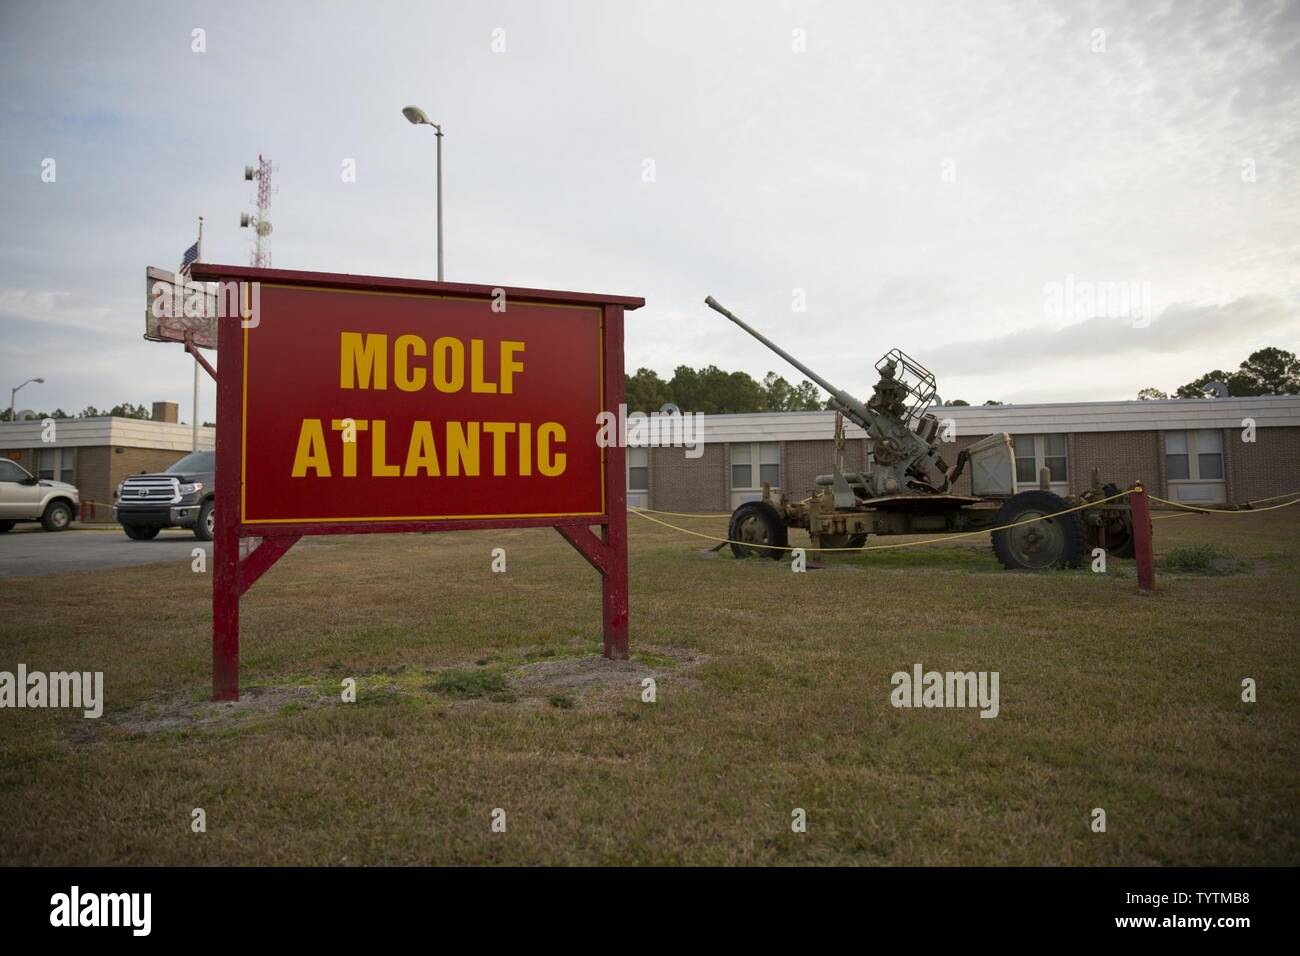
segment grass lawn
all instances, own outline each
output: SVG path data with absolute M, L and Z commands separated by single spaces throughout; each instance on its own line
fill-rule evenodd
M 1300 711 L 1296 643 L 1300 617 L 1300 507 L 1259 514 L 1182 517 L 1156 521 L 1157 553 L 1212 542 L 1239 560 L 1232 573 L 1161 572 L 1157 596 L 1137 597 L 1131 562 L 1113 561 L 1109 573 L 1004 573 L 986 540 L 829 559 L 827 568 L 794 575 L 787 564 L 703 553 L 704 543 L 631 516 L 632 663 L 615 666 L 593 657 L 599 650 L 599 578 L 553 530 L 306 539 L 244 597 L 242 626 L 244 701 L 210 706 L 210 577 L 184 563 L 0 581 L 0 670 L 103 670 L 107 705 L 99 721 L 68 710 L 0 710 L 0 864 L 56 864 L 1300 864 Z M 975 709 L 894 709 L 890 676 L 919 663 L 927 670 L 999 671 L 1000 715 L 982 720 Z M 721 535 L 724 519 L 667 519 Z M 508 573 L 490 573 L 492 548 L 507 548 Z M 657 677 L 657 702 L 641 702 L 643 677 Z M 1258 682 L 1258 703 L 1241 702 L 1244 677 Z M 1107 833 L 1090 832 L 1091 811 L 1106 809 Z M 807 833 L 791 832 L 792 809 L 807 811 Z M 192 809 L 206 811 L 207 833 L 191 832 Z M 339 700 L 347 677 L 357 680 L 357 703 Z M 506 810 L 506 833 L 491 832 L 493 809 Z

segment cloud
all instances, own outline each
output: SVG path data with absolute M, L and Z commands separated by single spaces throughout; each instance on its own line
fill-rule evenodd
M 1163 378 L 1185 381 L 1242 344 L 1267 314 L 1239 304 L 1253 296 L 1295 295 L 1300 192 L 1294 188 L 1300 143 L 1299 3 L 1189 1 L 1150 9 L 1122 2 L 988 3 L 899 0 L 868 4 L 755 4 L 743 1 L 459 5 L 395 0 L 380 5 L 230 2 L 215 5 L 179 0 L 155 11 L 54 1 L 0 5 L 0 170 L 0 383 L 52 368 L 51 404 L 75 405 L 185 397 L 190 366 L 172 350 L 140 340 L 143 267 L 174 267 L 205 215 L 204 256 L 210 262 L 247 263 L 252 240 L 237 219 L 253 202 L 241 170 L 262 152 L 279 164 L 271 210 L 273 264 L 286 268 L 428 277 L 434 269 L 433 135 L 402 120 L 400 107 L 415 102 L 443 124 L 446 267 L 449 280 L 643 295 L 648 305 L 628 318 L 626 365 L 670 372 L 679 364 L 793 374 L 776 357 L 701 305 L 709 293 L 847 390 L 869 390 L 873 360 L 891 346 L 952 359 L 939 374 L 956 380 L 976 355 L 1005 371 L 1007 351 L 1022 356 L 1015 387 L 1048 394 L 1069 384 L 1052 349 L 1095 349 L 1094 334 L 1121 356 L 1166 346 Z M 1041 322 L 1041 277 L 1130 276 L 1158 291 L 1152 329 L 1087 327 L 1079 342 Z M 1178 302 L 1228 302 L 1219 338 L 1213 314 L 1183 316 L 1194 336 L 1166 334 Z M 42 158 L 57 158 L 58 183 L 41 182 Z M 191 52 L 190 29 L 207 29 L 207 53 Z M 983 337 L 985 342 L 941 352 L 934 344 Z M 356 159 L 356 182 L 339 179 L 343 160 Z M 1106 52 L 1089 48 L 1097 26 L 1106 28 Z M 793 311 L 793 289 L 804 290 L 807 312 Z M 506 52 L 492 52 L 496 28 L 505 31 Z M 655 160 L 656 181 L 642 180 L 645 159 Z M 807 37 L 801 53 L 791 47 L 795 27 Z
M 114 311 L 111 306 L 100 303 L 86 302 L 84 294 L 65 291 L 41 290 L 29 290 L 10 287 L 0 287 L 0 321 L 8 327 L 11 323 L 28 322 L 43 325 L 56 325 L 71 329 L 109 335 L 118 330 L 111 318 Z
M 1292 335 L 1300 328 L 1300 310 L 1271 295 L 1242 296 L 1224 305 L 1171 305 L 1144 327 L 1136 327 L 1130 318 L 1093 317 L 1061 328 L 1031 327 L 990 339 L 950 343 L 922 352 L 921 361 L 938 366 L 961 366 L 965 375 L 992 374 L 1024 369 L 1027 364 L 1044 365 L 1074 363 L 1093 358 L 1113 358 L 1144 353 L 1164 354 L 1194 352 L 1251 339 L 1264 333 Z

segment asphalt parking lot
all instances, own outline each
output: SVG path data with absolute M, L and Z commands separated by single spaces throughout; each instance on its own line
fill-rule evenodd
M 165 530 L 153 541 L 132 541 L 117 527 L 84 529 L 75 526 L 64 532 L 45 532 L 34 525 L 35 530 L 28 530 L 22 526 L 0 536 L 0 578 L 30 577 L 57 573 L 107 569 L 158 563 L 192 561 L 192 549 L 201 546 L 211 558 L 211 542 L 199 542 L 189 530 Z

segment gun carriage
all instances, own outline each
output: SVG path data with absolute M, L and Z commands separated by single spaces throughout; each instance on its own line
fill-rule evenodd
M 1102 547 L 1112 556 L 1132 556 L 1132 522 L 1126 498 L 1078 511 L 1071 508 L 1119 494 L 1117 486 L 1103 483 L 1095 470 L 1088 490 L 1065 498 L 1049 490 L 1046 474 L 1040 475 L 1039 487 L 1016 492 L 1012 439 L 1005 433 L 992 434 L 957 453 L 951 465 L 941 456 L 941 445 L 950 440 L 932 410 L 936 392 L 935 378 L 929 370 L 897 348 L 888 352 L 874 365 L 879 378 L 866 403 L 838 388 L 755 330 L 710 296 L 704 302 L 786 360 L 829 394 L 835 412 L 835 454 L 829 472 L 818 476 L 811 496 L 793 501 L 784 491 L 776 499 L 765 484 L 761 500 L 742 503 L 731 516 L 728 535 L 734 555 L 783 558 L 792 527 L 809 532 L 812 550 L 862 548 L 871 535 L 952 534 L 990 529 L 995 553 L 1005 568 L 1035 570 L 1078 567 L 1093 548 Z M 845 469 L 845 418 L 867 434 L 868 466 L 859 472 Z M 953 486 L 969 468 L 972 494 L 956 494 Z

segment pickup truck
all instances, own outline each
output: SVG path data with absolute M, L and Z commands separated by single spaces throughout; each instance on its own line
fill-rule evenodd
M 213 521 L 215 452 L 199 451 L 185 456 L 161 473 L 134 475 L 124 480 L 117 489 L 114 517 L 129 538 L 139 541 L 153 540 L 163 528 L 190 528 L 197 539 L 207 541 L 212 540 L 214 525 Z
M 0 458 L 0 533 L 9 532 L 18 521 L 40 521 L 46 531 L 65 531 L 74 519 L 80 506 L 78 489 L 70 484 L 54 480 L 38 479 L 12 460 Z

